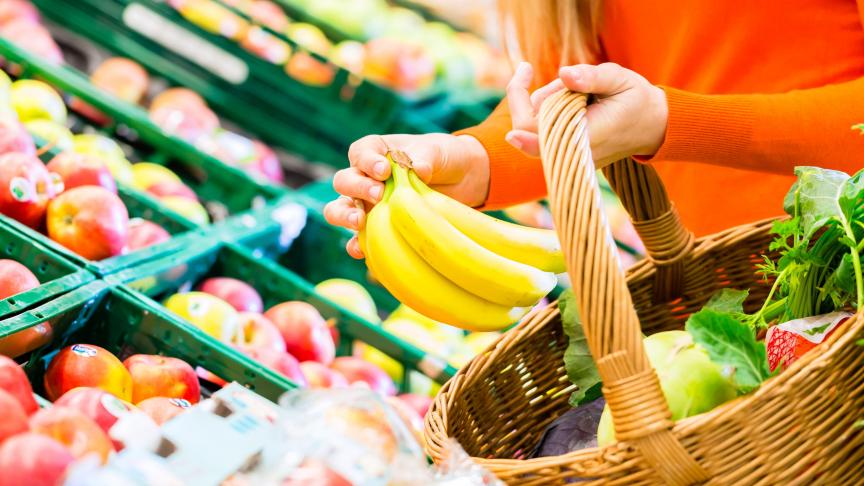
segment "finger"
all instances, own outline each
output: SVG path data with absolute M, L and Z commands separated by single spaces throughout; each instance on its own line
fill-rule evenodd
M 529 98 L 534 109 L 534 114 L 539 113 L 539 109 L 545 99 L 546 99 L 553 94 L 565 88 L 563 81 L 559 78 L 534 91 Z
M 341 197 L 340 198 L 330 202 L 325 207 L 323 212 L 325 219 L 329 224 L 355 230 L 360 230 L 365 223 L 365 212 L 357 207 L 351 198 Z
M 505 135 L 505 140 L 513 146 L 530 156 L 535 157 L 540 157 L 539 142 L 539 138 L 537 134 L 523 130 L 512 130 Z
M 357 140 L 350 145 L 348 152 L 348 156 L 351 167 L 355 167 L 369 176 L 380 181 L 385 181 L 390 175 L 390 164 L 385 156 L 388 150 L 386 142 L 382 136 L 376 135 L 370 135 Z
M 361 199 L 373 203 L 377 203 L 381 198 L 385 186 L 382 182 L 372 179 L 356 167 L 352 167 L 338 171 L 334 176 L 333 181 L 333 187 L 339 194 L 353 198 Z
M 411 151 L 412 157 L 412 167 L 423 182 L 438 185 L 459 183 L 465 176 L 464 152 L 453 144 L 461 142 L 455 139 L 446 143 L 438 143 L 427 145 Z M 451 158 L 451 153 L 456 155 Z
M 630 87 L 632 78 L 632 72 L 614 63 L 604 63 L 599 65 L 579 65 L 564 67 L 559 70 L 559 76 L 565 86 L 572 91 L 594 94 L 602 96 L 609 96 L 617 94 Z
M 508 105 L 512 119 L 513 129 L 536 130 L 536 120 L 533 107 L 531 103 L 529 90 L 533 76 L 533 69 L 529 63 L 521 62 L 517 68 L 510 82 L 508 83 L 506 92 Z
M 358 238 L 355 234 L 347 243 L 346 246 L 346 250 L 348 254 L 352 257 L 356 259 L 364 259 L 364 254 L 363 254 L 359 244 Z

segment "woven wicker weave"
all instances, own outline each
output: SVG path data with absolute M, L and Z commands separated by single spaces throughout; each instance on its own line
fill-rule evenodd
M 427 451 L 436 462 L 442 461 L 447 437 L 456 438 L 472 456 L 506 482 L 520 485 L 565 483 L 630 485 L 653 484 L 821 484 L 840 485 L 864 483 L 864 433 L 853 426 L 864 414 L 864 352 L 855 342 L 864 337 L 864 318 L 859 311 L 825 342 L 754 392 L 706 413 L 673 423 L 655 374 L 645 358 L 641 334 L 682 328 L 687 315 L 699 309 L 718 288 L 750 288 L 749 308 L 765 300 L 769 286 L 755 269 L 770 242 L 770 220 L 742 226 L 696 240 L 683 228 L 655 172 L 650 167 L 622 160 L 605 172 L 630 213 L 650 255 L 626 273 L 622 271 L 603 215 L 585 127 L 585 96 L 561 92 L 545 102 L 540 117 L 541 146 L 550 201 L 588 341 L 604 383 L 603 391 L 612 412 L 619 443 L 555 457 L 526 459 L 548 424 L 570 408 L 567 401 L 572 388 L 562 364 L 566 344 L 556 303 L 535 312 L 469 364 L 441 389 L 426 419 Z

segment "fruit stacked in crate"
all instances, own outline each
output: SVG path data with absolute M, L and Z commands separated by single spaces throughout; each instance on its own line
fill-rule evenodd
M 285 65 L 285 71 L 294 78 L 311 85 L 327 85 L 333 80 L 334 70 L 305 52 L 292 52 L 291 46 L 271 31 L 284 35 L 304 50 L 314 53 L 355 74 L 403 93 L 416 93 L 427 90 L 439 81 L 451 88 L 477 88 L 502 90 L 510 76 L 509 64 L 503 54 L 473 34 L 455 31 L 442 22 L 428 22 L 420 15 L 408 9 L 388 6 L 384 1 L 346 1 L 298 2 L 308 15 L 323 24 L 336 26 L 343 30 L 341 42 L 335 43 L 317 26 L 311 23 L 292 21 L 278 4 L 265 0 L 225 0 L 224 4 L 214 0 L 171 0 L 170 4 L 188 20 L 209 31 L 239 42 L 247 50 L 275 64 Z M 238 16 L 225 3 L 243 14 Z M 364 24 L 348 24 L 344 22 L 360 22 Z
M 44 231 L 50 238 L 87 259 L 101 260 L 168 240 L 171 234 L 155 223 L 138 219 L 130 220 L 127 207 L 118 195 L 118 183 L 137 188 L 159 199 L 162 204 L 197 224 L 208 224 L 209 216 L 195 194 L 178 176 L 165 167 L 148 163 L 131 164 L 118 144 L 111 139 L 96 133 L 73 134 L 66 126 L 67 112 L 63 99 L 52 87 L 41 81 L 22 79 L 12 82 L 2 74 L 0 88 L 6 101 L 0 109 L 0 137 L 3 141 L 0 159 L 0 184 L 8 189 L 0 199 L 0 213 L 34 229 Z M 46 165 L 38 157 L 50 150 L 55 154 Z M 38 152 L 31 133 L 47 143 Z

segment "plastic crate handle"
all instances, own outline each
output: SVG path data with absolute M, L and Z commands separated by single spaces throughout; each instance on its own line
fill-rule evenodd
M 673 421 L 656 373 L 649 363 L 643 346 L 641 329 L 614 241 L 604 213 L 599 185 L 588 138 L 586 117 L 587 96 L 562 90 L 546 100 L 540 109 L 539 130 L 541 151 L 551 210 L 566 259 L 568 272 L 588 342 L 604 384 L 603 391 L 612 414 L 617 439 L 635 445 L 647 463 L 666 484 L 687 485 L 706 480 L 710 476 L 672 433 Z

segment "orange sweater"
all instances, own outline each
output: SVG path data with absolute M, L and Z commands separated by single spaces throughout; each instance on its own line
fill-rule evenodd
M 792 171 L 795 165 L 814 165 L 853 173 L 864 167 L 864 137 L 849 128 L 864 119 L 864 0 L 762 0 L 745 3 L 716 0 L 657 0 L 653 1 L 605 0 L 604 23 L 601 37 L 606 59 L 635 71 L 666 90 L 669 109 L 666 139 L 651 161 L 660 173 L 687 226 L 700 235 L 782 213 L 782 199 L 793 182 Z M 543 197 L 546 191 L 540 161 L 523 155 L 503 141 L 511 124 L 505 101 L 481 125 L 462 131 L 478 138 L 490 154 L 491 178 L 487 207 L 500 207 Z

